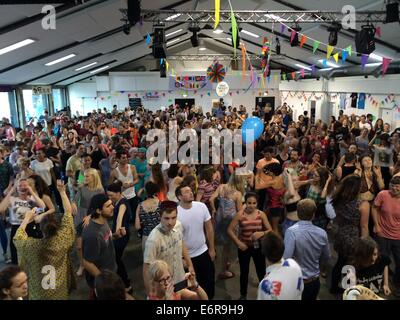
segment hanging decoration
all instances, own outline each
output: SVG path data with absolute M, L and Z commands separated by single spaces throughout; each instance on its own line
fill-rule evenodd
M 313 53 L 314 55 L 319 46 L 320 42 L 318 41 L 314 41 L 313 44 Z
M 338 51 L 337 53 L 333 55 L 333 57 L 336 63 L 338 63 L 339 55 Z
M 149 45 L 150 44 L 152 40 L 151 41 L 151 37 L 149 33 L 147 33 L 146 40 L 146 44 Z
M 369 56 L 368 54 L 362 54 L 361 59 L 361 66 L 363 70 L 365 69 L 365 65 L 367 64 Z
M 237 32 L 238 34 L 237 24 L 234 12 L 231 4 L 229 0 L 229 4 L 231 9 L 231 18 L 232 36 L 232 41 L 234 49 L 234 56 L 236 56 L 237 40 Z
M 220 19 L 220 0 L 215 0 L 215 20 L 214 29 L 216 29 L 218 27 Z
M 303 46 L 305 43 L 307 39 L 308 38 L 304 35 L 302 35 L 300 42 L 300 47 L 304 47 Z
M 215 83 L 217 83 L 223 81 L 225 77 L 226 73 L 224 66 L 217 61 L 208 67 L 207 72 L 207 76 L 210 82 Z
M 242 57 L 242 80 L 245 80 L 246 76 L 246 53 L 245 44 L 243 43 L 241 43 Z
M 334 49 L 334 47 L 329 45 L 327 47 L 327 58 L 328 60 L 331 56 Z
M 382 65 L 382 75 L 386 75 L 384 74 L 386 73 L 389 66 L 392 60 L 393 59 L 387 58 L 383 58 Z

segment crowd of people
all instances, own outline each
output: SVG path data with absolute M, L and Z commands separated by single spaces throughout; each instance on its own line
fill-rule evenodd
M 400 295 L 400 128 L 392 128 L 380 118 L 373 122 L 372 115 L 345 115 L 343 111 L 327 123 L 309 117 L 306 112 L 293 120 L 293 110 L 285 104 L 276 108 L 257 106 L 254 112 L 248 114 L 245 107 L 227 107 L 221 102 L 217 109 L 205 113 L 198 107 L 172 105 L 165 109 L 152 112 L 143 108 L 118 110 L 116 105 L 110 110 L 95 110 L 86 116 L 71 117 L 63 113 L 36 124 L 30 123 L 24 128 L 13 128 L 5 118 L 0 131 L 0 237 L 4 260 L 8 264 L 0 272 L 0 299 L 69 299 L 78 278 L 84 276 L 89 290 L 89 299 L 131 299 L 139 294 L 129 276 L 124 260 L 124 253 L 129 243 L 139 236 L 142 242 L 144 295 L 151 300 L 214 299 L 216 281 L 239 281 L 240 291 L 236 293 L 239 299 L 247 299 L 250 265 L 253 259 L 259 284 L 257 298 L 263 300 L 317 300 L 322 278 L 326 278 L 332 297 L 340 298 L 349 286 L 361 285 L 384 297 Z M 259 117 L 264 123 L 264 132 L 254 143 L 255 169 L 245 174 L 238 174 L 237 169 L 245 165 L 238 160 L 224 164 L 222 151 L 220 162 L 211 164 L 158 162 L 154 157 L 149 158 L 145 155 L 152 142 L 145 139 L 150 129 L 160 129 L 167 133 L 170 121 L 176 121 L 179 130 L 188 129 L 197 134 L 203 129 L 238 130 L 249 115 Z M 231 269 L 237 258 L 241 275 L 237 276 Z M 333 258 L 335 262 L 331 271 L 328 265 Z M 181 140 L 178 149 L 186 142 Z M 216 261 L 221 268 L 216 271 Z M 222 143 L 213 148 L 224 147 Z

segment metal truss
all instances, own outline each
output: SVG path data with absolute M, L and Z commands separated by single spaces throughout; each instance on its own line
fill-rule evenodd
M 295 11 L 291 10 L 279 11 L 239 10 L 234 12 L 237 23 L 271 23 L 275 22 L 290 23 L 341 23 L 343 19 L 348 16 L 339 11 Z M 178 10 L 152 10 L 142 9 L 142 21 L 146 22 L 161 23 L 189 22 L 206 23 L 214 23 L 215 13 L 213 10 L 182 11 Z M 356 11 L 356 23 L 379 22 L 385 22 L 386 16 L 386 11 Z M 231 23 L 231 12 L 223 9 L 220 13 L 220 23 Z M 120 10 L 125 13 L 125 8 Z
M 184 62 L 191 61 L 216 61 L 214 60 L 223 61 L 240 61 L 242 60 L 242 56 L 243 55 L 239 54 L 235 56 L 227 54 L 199 54 L 201 55 L 193 54 L 189 54 L 185 55 L 168 55 L 167 58 L 168 61 L 186 61 Z M 260 55 L 251 54 L 247 54 L 247 57 L 251 60 L 262 60 L 262 56 Z M 153 56 L 148 58 L 150 60 L 154 60 Z

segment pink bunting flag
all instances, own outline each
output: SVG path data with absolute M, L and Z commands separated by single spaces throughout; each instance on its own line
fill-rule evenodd
M 305 70 L 303 69 L 301 69 L 301 75 L 304 79 L 305 74 Z
M 378 26 L 376 28 L 376 35 L 379 37 L 381 37 L 381 28 L 382 27 Z
M 389 66 L 392 60 L 393 59 L 387 58 L 384 57 L 382 63 L 382 75 L 384 75 L 386 73 Z
M 290 42 L 292 43 L 297 33 L 295 30 L 293 30 L 291 31 L 291 35 Z

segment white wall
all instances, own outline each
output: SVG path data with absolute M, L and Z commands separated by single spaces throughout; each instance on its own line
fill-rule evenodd
M 112 105 L 116 104 L 119 109 L 123 109 L 129 105 L 129 96 L 133 98 L 137 97 L 142 99 L 143 106 L 150 110 L 157 110 L 175 103 L 175 99 L 185 99 L 182 95 L 183 90 L 171 91 L 169 87 L 169 78 L 161 79 L 158 72 L 116 72 L 110 73 L 109 77 L 96 77 L 94 82 L 86 83 L 77 83 L 69 86 L 69 90 L 71 103 L 71 110 L 74 115 L 78 110 L 81 115 L 98 108 L 106 108 L 111 109 Z M 272 75 L 270 83 L 266 83 L 266 89 L 262 88 L 261 80 L 256 87 L 247 91 L 245 94 L 243 90 L 249 88 L 249 78 L 242 82 L 241 73 L 239 74 L 228 74 L 225 79 L 230 87 L 230 94 L 224 97 L 225 104 L 229 106 L 237 107 L 241 104 L 245 106 L 251 111 L 255 106 L 255 98 L 259 96 L 264 96 L 264 92 L 268 90 L 268 96 L 275 97 L 276 104 L 280 104 L 280 97 L 278 89 L 279 81 L 275 81 Z M 204 112 L 210 111 L 212 106 L 212 100 L 219 99 L 215 92 L 215 83 L 212 90 L 198 90 L 196 94 L 192 91 L 188 91 L 188 98 L 194 98 L 197 105 L 202 106 Z M 145 92 L 158 92 L 160 98 L 156 100 L 144 100 Z M 204 75 L 204 73 L 198 72 L 191 72 L 186 74 L 180 74 L 180 76 L 187 76 Z
M 294 115 L 296 119 L 305 110 L 310 111 L 310 105 L 312 100 L 316 100 L 316 119 L 328 120 L 330 114 L 338 116 L 340 108 L 340 94 L 346 94 L 347 98 L 352 93 L 366 93 L 365 109 L 349 108 L 344 109 L 344 114 L 350 115 L 353 114 L 359 115 L 371 113 L 376 118 L 383 118 L 384 121 L 391 124 L 392 128 L 400 126 L 400 113 L 395 106 L 400 104 L 400 75 L 389 75 L 382 78 L 369 78 L 359 77 L 337 78 L 329 80 L 322 79 L 318 81 L 313 79 L 312 80 L 290 81 L 282 81 L 279 86 L 281 92 L 282 102 L 287 102 L 289 106 L 294 107 Z M 379 102 L 378 107 L 373 101 Z M 307 97 L 304 101 L 303 94 Z M 372 101 L 367 95 L 371 95 Z M 314 94 L 321 99 L 311 95 Z M 333 108 L 327 111 L 326 108 Z M 288 95 L 289 92 L 292 96 Z

